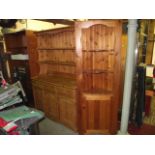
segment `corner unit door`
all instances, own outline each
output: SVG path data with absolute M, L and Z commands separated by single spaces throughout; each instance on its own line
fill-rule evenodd
M 77 73 L 78 89 L 80 94 L 79 105 L 80 113 L 79 120 L 81 128 L 80 129 L 82 133 L 89 134 L 112 134 L 116 133 L 117 129 L 117 120 L 118 104 L 120 101 L 120 91 L 119 87 L 120 83 L 120 58 L 121 36 L 121 22 L 117 20 L 93 20 L 95 21 L 82 22 L 76 23 L 76 43 L 77 65 Z
M 82 121 L 83 125 L 82 127 L 85 132 L 85 134 L 110 134 L 110 130 L 111 112 L 111 97 L 105 96 L 99 96 L 96 94 L 92 95 L 88 94 L 84 94 L 88 96 L 83 96 L 81 108 L 82 117 Z

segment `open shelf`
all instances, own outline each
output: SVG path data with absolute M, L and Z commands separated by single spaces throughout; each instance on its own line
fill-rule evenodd
M 34 85 L 41 85 L 43 84 L 48 86 L 46 87 L 49 87 L 55 85 L 60 85 L 64 87 L 75 88 L 76 88 L 76 79 L 72 77 L 67 77 L 67 76 L 52 74 L 54 75 L 39 75 L 39 76 L 32 79 Z
M 107 73 L 115 73 L 111 70 L 105 69 L 100 70 L 98 69 L 94 70 L 84 70 L 83 73 L 88 74 L 94 74 Z
M 83 97 L 87 100 L 93 100 L 91 101 L 96 100 L 105 100 L 103 101 L 107 100 L 110 100 L 112 96 L 112 92 L 111 91 L 103 90 L 91 90 L 89 91 L 83 92 Z
M 12 47 L 8 47 L 8 49 L 23 49 L 24 47 L 24 49 L 28 47 L 26 46 L 16 46 Z
M 72 66 L 76 66 L 76 63 L 74 62 L 67 62 L 53 61 L 39 61 L 39 63 L 51 64 L 56 65 L 61 65 Z

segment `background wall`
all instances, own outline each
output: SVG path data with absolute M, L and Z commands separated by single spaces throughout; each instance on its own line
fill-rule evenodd
M 32 30 L 39 31 L 49 29 L 59 28 L 62 27 L 66 27 L 66 25 L 60 24 L 55 24 L 55 25 L 52 23 L 45 22 L 34 20 L 27 20 L 27 29 Z
M 52 29 L 64 27 L 66 27 L 66 25 L 60 24 L 55 24 L 47 22 L 35 20 L 29 19 L 23 19 L 18 21 L 17 21 L 15 26 L 11 28 L 7 28 L 3 29 L 2 30 L 3 33 L 7 33 L 16 32 L 22 30 L 28 30 L 39 31 L 43 30 Z

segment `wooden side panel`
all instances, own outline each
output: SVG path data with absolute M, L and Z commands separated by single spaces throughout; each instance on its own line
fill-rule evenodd
M 27 47 L 28 47 L 27 51 L 29 56 L 29 60 L 30 72 L 31 78 L 39 75 L 39 68 L 38 59 L 37 44 L 37 39 L 35 33 L 32 31 L 26 31 L 27 43 Z

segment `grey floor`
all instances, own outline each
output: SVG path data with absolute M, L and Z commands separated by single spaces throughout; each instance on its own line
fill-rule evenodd
M 79 134 L 75 132 L 63 125 L 59 123 L 53 121 L 47 118 L 44 119 L 39 122 L 39 129 L 40 135 L 77 135 Z

